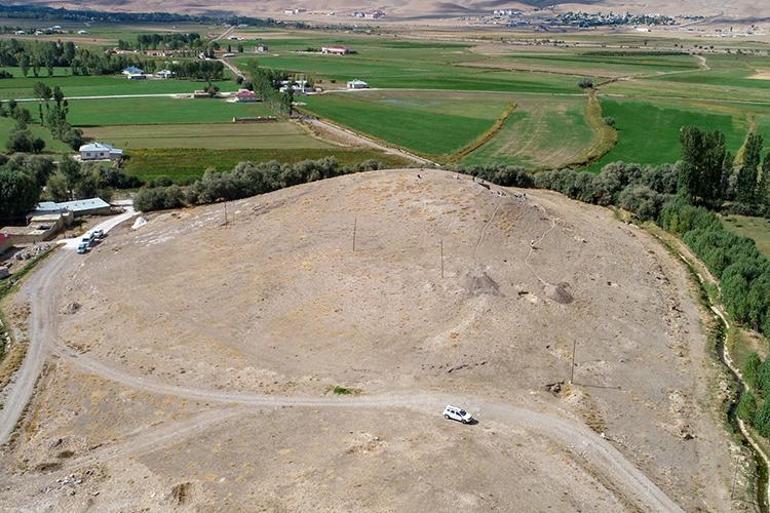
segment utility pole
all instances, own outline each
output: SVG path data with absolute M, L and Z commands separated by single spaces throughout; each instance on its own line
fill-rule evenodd
M 571 373 L 569 381 L 571 385 L 574 381 L 575 358 L 576 348 L 576 340 L 573 340 L 572 362 L 571 365 Z
M 358 217 L 354 218 L 354 225 L 352 239 L 352 248 L 353 252 L 355 252 L 356 246 L 356 240 L 357 222 L 357 218 Z
M 228 220 L 227 205 L 227 201 L 225 201 L 224 204 L 224 210 L 225 222 L 225 226 L 228 226 Z
M 441 268 L 441 277 L 443 280 L 444 276 L 444 252 L 443 239 L 441 239 L 440 244 L 440 248 Z

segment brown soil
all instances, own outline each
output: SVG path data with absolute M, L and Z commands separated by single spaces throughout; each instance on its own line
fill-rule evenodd
M 0 457 L 0 501 L 6 508 L 55 511 L 297 511 L 358 512 L 485 511 L 637 511 L 636 498 L 583 457 L 583 448 L 507 423 L 487 401 L 507 403 L 589 426 L 608 440 L 685 511 L 729 511 L 735 454 L 741 454 L 724 430 L 715 391 L 720 383 L 682 265 L 645 232 L 616 220 L 608 210 L 577 203 L 550 192 L 487 189 L 467 178 L 444 172 L 404 170 L 359 174 L 318 182 L 228 204 L 229 223 L 224 225 L 224 205 L 153 214 L 141 230 L 119 229 L 60 280 L 65 293 L 59 306 L 59 355 L 41 383 L 19 437 Z M 440 418 L 443 403 L 408 407 L 245 406 L 218 400 L 216 393 L 328 398 L 334 385 L 357 390 L 357 396 L 330 398 L 339 401 L 438 393 L 470 398 L 467 405 L 481 423 L 464 427 Z M 211 402 L 143 390 L 142 382 L 210 391 Z M 574 384 L 546 390 L 546 385 L 568 380 L 574 341 L 577 345 Z M 102 377 L 99 365 L 115 370 Z M 536 239 L 538 249 L 525 261 Z

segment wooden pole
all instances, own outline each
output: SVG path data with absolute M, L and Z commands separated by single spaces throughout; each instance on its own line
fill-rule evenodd
M 443 238 L 440 242 L 441 263 L 441 277 L 443 280 L 444 276 L 444 253 Z
M 354 221 L 354 226 L 352 240 L 352 248 L 353 252 L 355 252 L 356 246 L 356 240 L 357 222 L 357 218 L 355 218 Z
M 571 367 L 570 384 L 572 384 L 574 380 L 575 359 L 576 347 L 576 340 L 573 340 L 572 362 Z

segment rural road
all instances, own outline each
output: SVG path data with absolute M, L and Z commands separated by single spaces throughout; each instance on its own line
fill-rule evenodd
M 684 511 L 610 443 L 581 422 L 509 404 L 476 397 L 436 392 L 387 393 L 378 395 L 352 397 L 286 396 L 206 389 L 170 384 L 145 376 L 135 375 L 120 367 L 80 353 L 60 343 L 57 331 L 58 306 L 63 282 L 71 268 L 85 262 L 66 245 L 41 265 L 24 285 L 21 291 L 31 302 L 30 343 L 26 358 L 17 376 L 7 402 L 0 414 L 0 442 L 8 440 L 33 393 L 35 385 L 48 357 L 54 355 L 65 359 L 84 371 L 134 389 L 150 393 L 221 405 L 229 408 L 222 415 L 205 413 L 181 426 L 166 426 L 147 433 L 137 433 L 123 445 L 110 445 L 82 458 L 111 458 L 151 449 L 157 445 L 172 442 L 180 432 L 195 432 L 225 418 L 257 408 L 298 407 L 354 409 L 405 408 L 427 415 L 437 415 L 448 402 L 461 401 L 480 416 L 484 422 L 498 423 L 551 439 L 569 451 L 576 460 L 609 482 L 626 499 L 645 512 L 678 513 Z M 131 211 L 104 222 L 102 229 L 110 229 L 135 214 Z
M 55 340 L 58 298 L 60 277 L 67 268 L 73 266 L 78 256 L 74 251 L 80 238 L 62 240 L 64 246 L 40 264 L 41 268 L 32 274 L 21 290 L 31 305 L 29 324 L 30 341 L 24 361 L 10 384 L 8 394 L 0 411 L 0 445 L 8 441 L 34 392 L 35 387 L 49 353 L 50 346 L 46 341 Z M 124 213 L 110 218 L 94 227 L 93 230 L 100 229 L 107 233 L 116 226 L 136 215 L 132 207 L 127 207 Z M 52 294 L 53 296 L 36 304 L 43 294 Z

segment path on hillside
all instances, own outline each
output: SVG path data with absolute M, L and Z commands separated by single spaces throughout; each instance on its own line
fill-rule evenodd
M 7 440 L 31 396 L 36 382 L 49 355 L 56 355 L 84 371 L 133 389 L 149 393 L 238 408 L 246 413 L 257 408 L 300 407 L 353 409 L 357 408 L 374 409 L 405 408 L 429 415 L 436 415 L 447 402 L 459 400 L 481 414 L 483 422 L 495 422 L 551 439 L 573 455 L 576 461 L 592 473 L 596 473 L 625 499 L 644 511 L 678 513 L 683 511 L 640 470 L 610 443 L 580 421 L 483 398 L 436 392 L 385 393 L 377 395 L 352 397 L 284 396 L 200 388 L 170 384 L 151 377 L 133 374 L 125 369 L 78 352 L 62 344 L 58 335 L 58 304 L 66 278 L 73 267 L 82 264 L 81 257 L 66 246 L 41 266 L 23 287 L 23 292 L 30 300 L 31 307 L 29 351 L 11 394 L 14 398 L 14 408 L 5 407 L 0 413 L 3 441 Z M 166 426 L 148 433 L 147 439 L 140 433 L 133 434 L 124 446 L 107 446 L 102 456 L 109 458 L 131 454 L 134 450 L 143 451 L 174 442 L 175 427 Z M 192 419 L 177 428 L 184 432 L 191 433 L 217 423 L 216 414 L 204 414 L 198 419 Z M 114 225 L 120 218 L 113 218 L 107 222 Z M 99 458 L 98 452 L 83 457 Z M 128 212 L 122 215 L 127 218 L 134 213 Z

